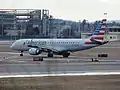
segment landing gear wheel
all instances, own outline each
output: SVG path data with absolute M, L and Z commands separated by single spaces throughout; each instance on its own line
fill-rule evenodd
M 63 57 L 68 57 L 70 55 L 63 55 Z
M 23 52 L 22 50 L 20 56 L 23 56 Z
M 53 57 L 53 53 L 54 52 L 50 51 L 49 50 L 48 57 Z
M 53 54 L 48 54 L 48 57 L 53 57 Z
M 71 53 L 67 53 L 63 54 L 63 57 L 67 58 L 70 54 Z
M 22 52 L 20 55 L 21 56 L 23 56 Z

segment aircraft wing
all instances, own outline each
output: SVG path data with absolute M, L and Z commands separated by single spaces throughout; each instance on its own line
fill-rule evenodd
M 51 47 L 42 47 L 39 49 L 42 49 L 44 51 L 49 51 L 58 52 L 60 51 Z
M 40 50 L 47 51 L 60 52 L 64 50 L 64 48 L 60 47 L 62 48 L 57 47 L 53 47 L 55 48 L 51 47 L 41 46 L 40 47 L 36 46 L 28 45 L 28 47 L 35 48 L 39 48 Z

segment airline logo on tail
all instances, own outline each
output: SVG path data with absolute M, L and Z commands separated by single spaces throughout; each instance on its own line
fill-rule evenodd
M 104 41 L 104 37 L 106 28 L 106 25 L 107 27 L 106 22 L 108 20 L 104 19 L 103 18 L 102 22 L 101 22 L 93 33 L 91 37 L 90 35 L 89 39 L 92 41 L 88 42 L 85 42 L 85 44 L 104 44 L 108 42 L 109 41 Z
M 104 36 L 106 27 L 107 26 L 106 23 L 107 20 L 105 19 L 103 19 L 101 23 L 100 22 L 100 26 L 99 24 L 98 26 L 91 37 L 89 38 L 96 40 L 102 40 L 100 41 L 104 40 Z

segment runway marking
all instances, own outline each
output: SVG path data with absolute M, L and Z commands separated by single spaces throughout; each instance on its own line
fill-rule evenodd
M 120 72 L 87 72 L 83 73 L 67 73 L 63 74 L 65 73 L 57 74 L 58 73 L 54 74 L 47 74 L 33 75 L 4 75 L 0 76 L 0 78 L 5 78 L 18 77 L 40 77 L 53 76 L 86 76 L 99 75 L 120 75 Z

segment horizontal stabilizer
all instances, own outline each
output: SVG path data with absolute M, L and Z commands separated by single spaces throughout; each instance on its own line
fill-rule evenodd
M 108 43 L 109 41 L 97 40 L 93 38 L 89 39 L 95 44 L 100 44 L 100 45 Z

